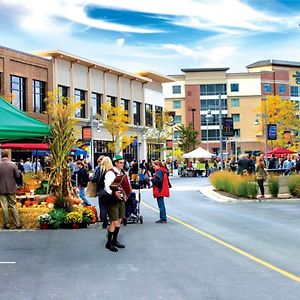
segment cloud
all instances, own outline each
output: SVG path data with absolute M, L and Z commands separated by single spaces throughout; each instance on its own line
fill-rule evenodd
M 116 41 L 116 46 L 118 47 L 122 47 L 124 45 L 125 39 L 123 38 L 118 38 Z

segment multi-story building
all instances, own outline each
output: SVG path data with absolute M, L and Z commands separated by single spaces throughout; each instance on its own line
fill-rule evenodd
M 48 117 L 44 112 L 45 110 L 45 104 L 44 100 L 48 91 L 53 91 L 52 78 L 52 62 L 48 60 L 32 54 L 22 52 L 4 47 L 0 47 L 0 94 L 12 101 L 12 104 L 32 117 L 37 119 L 46 123 L 49 122 Z
M 128 113 L 131 120 L 128 134 L 132 136 L 137 135 L 137 142 L 131 145 L 122 152 L 127 159 L 135 158 L 140 159 L 147 159 L 147 148 L 150 152 L 151 145 L 147 145 L 144 134 L 145 130 L 153 124 L 154 115 L 155 111 L 163 111 L 164 99 L 162 91 L 162 83 L 174 81 L 173 79 L 158 73 L 150 71 L 146 71 L 135 74 L 120 70 L 106 65 L 57 50 L 38 52 L 36 54 L 51 60 L 53 64 L 53 87 L 58 88 L 63 96 L 69 96 L 76 101 L 85 100 L 85 104 L 75 113 L 80 127 L 92 125 L 93 148 L 95 155 L 95 159 L 101 154 L 111 155 L 107 145 L 111 138 L 107 130 L 102 126 L 100 130 L 96 116 L 102 114 L 101 109 L 101 105 L 105 102 L 109 101 L 114 106 L 121 105 Z
M 164 84 L 164 90 L 166 107 L 172 107 L 173 103 L 177 98 L 176 91 L 178 85 L 185 92 L 180 95 L 181 106 L 185 108 L 185 118 L 182 116 L 182 123 L 186 125 L 190 123 L 194 124 L 194 128 L 199 131 L 200 135 L 199 145 L 209 151 L 219 153 L 220 144 L 219 137 L 219 114 L 220 108 L 218 95 L 221 95 L 221 112 L 222 116 L 233 117 L 235 132 L 235 136 L 223 141 L 223 148 L 229 153 L 241 152 L 264 151 L 265 136 L 261 126 L 254 125 L 254 121 L 258 113 L 260 113 L 261 101 L 264 101 L 268 95 L 279 95 L 283 101 L 287 99 L 300 103 L 300 62 L 295 62 L 272 60 L 266 60 L 254 63 L 247 66 L 248 72 L 240 73 L 229 73 L 227 68 L 210 68 L 182 69 L 183 75 L 172 75 L 176 82 Z

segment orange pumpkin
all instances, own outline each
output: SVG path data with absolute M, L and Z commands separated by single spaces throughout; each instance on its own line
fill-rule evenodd
M 53 203 L 54 205 L 55 201 L 55 197 L 53 196 L 49 196 L 46 201 L 46 203 L 47 205 L 51 203 Z
M 24 204 L 26 207 L 30 207 L 32 204 L 31 205 L 32 201 L 28 200 L 27 199 L 24 203 Z
M 31 205 L 39 205 L 38 201 L 31 201 Z
M 17 207 L 20 208 L 22 207 L 22 203 L 21 202 L 17 202 Z

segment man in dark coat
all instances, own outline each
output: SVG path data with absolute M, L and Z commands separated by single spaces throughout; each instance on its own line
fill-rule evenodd
M 19 179 L 20 174 L 16 164 L 12 162 L 8 159 L 8 151 L 4 149 L 1 153 L 2 157 L 2 161 L 0 163 L 0 203 L 2 208 L 3 214 L 3 229 L 9 229 L 9 215 L 8 208 L 10 208 L 12 212 L 13 216 L 13 220 L 15 225 L 17 229 L 21 228 L 19 213 L 17 206 L 16 191 L 16 181 L 18 177 Z

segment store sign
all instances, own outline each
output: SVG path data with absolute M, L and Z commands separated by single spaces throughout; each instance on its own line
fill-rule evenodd
M 92 135 L 91 132 L 91 126 L 83 126 L 82 129 L 82 140 L 85 142 L 90 142 L 91 140 Z
M 296 71 L 295 75 L 292 76 L 295 78 L 296 84 L 300 84 L 300 71 Z
M 268 140 L 277 140 L 277 125 L 275 124 L 268 124 Z

